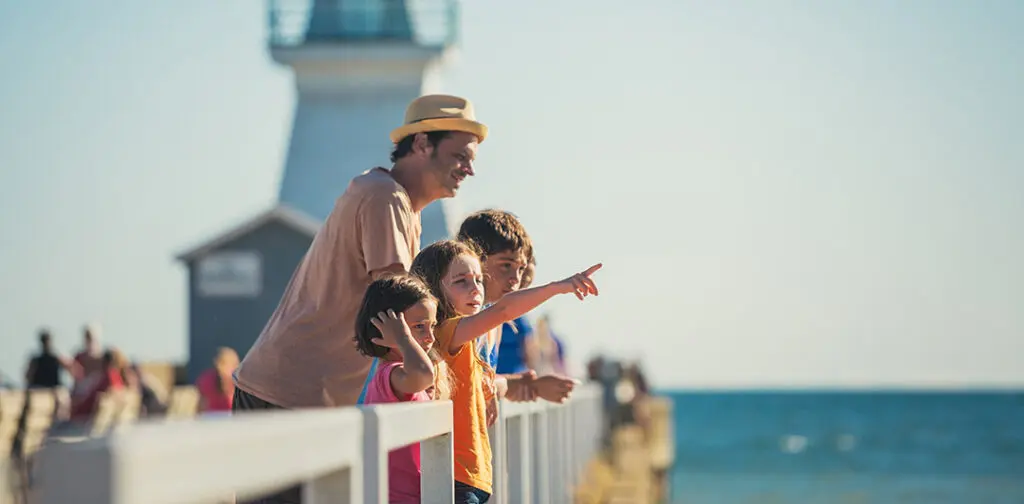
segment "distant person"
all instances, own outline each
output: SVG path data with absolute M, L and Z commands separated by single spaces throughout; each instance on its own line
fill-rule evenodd
M 477 148 L 487 135 L 487 127 L 476 121 L 472 104 L 467 99 L 446 95 L 428 95 L 414 99 L 407 108 L 403 125 L 390 132 L 392 168 L 374 167 L 354 178 L 339 198 L 292 277 L 279 304 L 235 374 L 234 412 L 274 409 L 352 406 L 359 402 L 374 361 L 359 352 L 353 343 L 355 322 L 363 295 L 372 281 L 388 274 L 406 272 L 420 247 L 421 224 L 420 213 L 431 202 L 455 196 L 466 178 L 473 176 Z M 257 502 L 268 503 L 298 503 L 301 499 L 300 488 L 296 487 Z
M 86 376 L 102 371 L 103 367 L 103 352 L 98 343 L 99 331 L 98 326 L 89 324 L 83 328 L 83 349 L 74 355 L 74 360 L 78 368 L 74 374 L 76 383 L 81 381 Z
M 71 361 L 55 353 L 52 347 L 51 333 L 46 329 L 39 331 L 40 352 L 31 358 L 28 364 L 25 376 L 26 385 L 29 389 L 48 388 L 56 388 L 62 386 L 61 370 L 71 373 L 73 366 Z
M 128 365 L 128 361 L 122 353 L 114 347 L 105 351 L 102 358 L 102 367 L 100 372 L 92 374 L 85 379 L 72 397 L 71 416 L 72 421 L 87 421 L 95 415 L 101 395 L 106 392 L 122 390 L 136 386 L 136 380 Z
M 199 412 L 218 412 L 231 411 L 235 389 L 232 376 L 239 364 L 238 354 L 232 349 L 228 347 L 219 347 L 213 361 L 213 367 L 200 374 L 195 383 L 200 396 Z
M 549 373 L 554 374 L 565 374 L 566 370 L 564 355 L 564 347 L 560 339 L 552 332 L 549 318 L 545 316 L 539 320 L 535 329 L 532 333 L 532 337 L 524 342 L 528 365 L 539 374 Z

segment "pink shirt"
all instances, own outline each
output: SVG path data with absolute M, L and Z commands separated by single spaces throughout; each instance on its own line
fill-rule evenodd
M 388 502 L 394 504 L 420 503 L 420 477 L 421 471 L 419 442 L 391 451 L 388 458 L 389 482 L 389 497 Z M 391 372 L 402 363 L 381 361 L 376 372 L 368 386 L 364 402 L 368 404 L 378 404 L 413 401 L 430 401 L 431 397 L 424 390 L 411 395 L 404 394 L 400 399 L 393 389 L 390 383 Z
M 205 407 L 202 411 L 229 411 L 232 409 L 233 395 L 226 394 L 217 384 L 217 371 L 214 369 L 209 369 L 200 374 L 196 381 L 196 386 L 200 394 L 205 401 Z M 233 384 L 229 381 L 228 385 L 233 389 Z

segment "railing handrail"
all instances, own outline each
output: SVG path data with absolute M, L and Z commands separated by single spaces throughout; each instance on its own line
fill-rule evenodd
M 201 418 L 194 421 L 146 421 L 127 426 L 105 437 L 51 446 L 41 451 L 40 495 L 42 503 L 121 504 L 140 502 L 164 504 L 221 500 L 235 493 L 247 497 L 300 483 L 315 502 L 387 502 L 389 450 L 420 441 L 422 466 L 421 485 L 423 503 L 452 503 L 453 492 L 453 412 L 450 400 L 343 408 L 264 412 L 224 418 Z M 578 483 L 582 465 L 596 453 L 601 424 L 600 389 L 595 385 L 583 385 L 563 405 L 544 402 L 516 403 L 502 400 L 492 445 L 495 455 L 494 502 L 570 503 L 571 487 Z
M 361 407 L 367 423 L 372 417 L 381 427 L 381 447 L 386 450 L 391 450 L 408 445 L 414 442 L 439 436 L 451 431 L 453 420 L 452 402 L 447 401 L 413 402 L 378 404 Z M 410 422 L 410 418 L 416 421 Z
M 157 504 L 217 500 L 236 491 L 255 493 L 291 484 L 348 467 L 360 467 L 362 455 L 362 416 L 357 409 L 281 411 L 259 413 L 237 418 L 205 418 L 194 421 L 168 422 L 143 422 L 123 428 L 106 437 L 55 446 L 41 452 L 44 481 L 40 481 L 42 502 L 121 503 L 145 502 Z M 203 466 L 217 470 L 197 470 L 196 457 L 201 457 Z M 50 475 L 60 475 L 60 479 L 44 480 Z

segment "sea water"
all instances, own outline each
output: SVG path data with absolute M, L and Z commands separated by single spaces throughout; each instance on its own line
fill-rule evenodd
M 768 391 L 762 392 L 669 392 L 675 403 L 676 462 L 672 474 L 672 502 L 701 504 L 730 503 L 764 503 L 981 504 L 1024 503 L 1024 391 L 992 392 L 857 392 Z

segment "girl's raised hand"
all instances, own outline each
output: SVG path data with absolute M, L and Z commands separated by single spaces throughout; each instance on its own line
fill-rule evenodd
M 602 267 L 601 263 L 592 266 L 583 272 L 574 275 L 559 282 L 558 283 L 561 288 L 563 293 L 574 293 L 578 299 L 582 300 L 589 295 L 598 295 L 598 289 L 591 276 Z
M 382 336 L 381 340 L 373 342 L 388 348 L 398 348 L 400 340 L 408 339 L 412 339 L 411 331 L 406 322 L 404 317 L 404 313 L 396 313 L 390 309 L 385 312 L 379 312 L 376 317 L 372 318 L 371 322 L 380 332 Z

